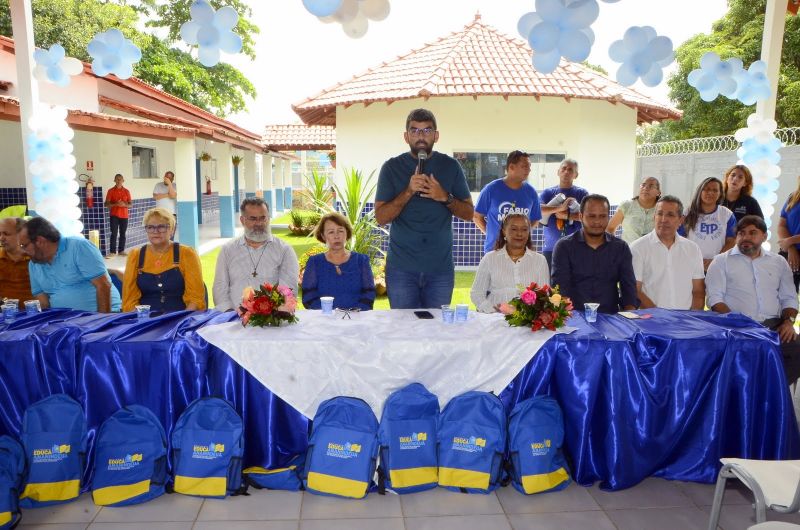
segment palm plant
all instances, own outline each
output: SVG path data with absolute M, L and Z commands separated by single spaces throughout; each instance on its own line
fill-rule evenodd
M 374 170 L 365 177 L 361 171 L 354 168 L 349 168 L 344 170 L 344 186 L 340 187 L 335 183 L 333 187 L 340 204 L 340 211 L 349 221 L 353 229 L 353 236 L 348 245 L 349 250 L 368 255 L 372 263 L 382 258 L 384 254 L 380 246 L 382 239 L 388 232 L 375 221 L 374 210 L 366 211 L 366 204 L 375 191 Z

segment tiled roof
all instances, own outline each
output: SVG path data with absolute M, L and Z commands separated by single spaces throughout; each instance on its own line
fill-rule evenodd
M 331 126 L 319 125 L 288 124 L 284 125 L 267 125 L 262 141 L 268 149 L 276 151 L 307 150 L 330 150 L 335 149 L 336 141 L 335 128 Z
M 359 103 L 388 102 L 405 99 L 451 96 L 519 96 L 576 98 L 606 100 L 615 104 L 623 104 L 636 109 L 639 123 L 681 118 L 681 111 L 660 103 L 601 74 L 579 64 L 563 60 L 552 74 L 543 74 L 535 70 L 531 61 L 531 49 L 526 41 L 504 35 L 494 28 L 481 22 L 479 14 L 462 31 L 451 34 L 331 87 L 293 106 L 295 111 L 305 123 L 315 125 L 335 125 L 335 106 Z

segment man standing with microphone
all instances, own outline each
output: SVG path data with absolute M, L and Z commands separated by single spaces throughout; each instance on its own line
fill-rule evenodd
M 404 135 L 409 151 L 388 160 L 382 166 L 378 180 L 375 204 L 375 217 L 379 224 L 391 223 L 385 276 L 391 308 L 432 308 L 451 303 L 454 283 L 452 216 L 468 221 L 472 219 L 474 211 L 468 186 L 460 165 L 455 159 L 445 154 L 433 151 L 433 147 L 439 136 L 434 115 L 428 109 L 415 109 L 408 115 Z

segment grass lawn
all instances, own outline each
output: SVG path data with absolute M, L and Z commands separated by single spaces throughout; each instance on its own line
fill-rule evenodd
M 455 287 L 451 303 L 466 303 L 470 305 L 470 309 L 474 309 L 474 305 L 470 301 L 469 292 L 474 279 L 475 272 L 470 271 L 466 272 L 455 272 Z M 302 236 L 295 236 L 289 233 L 287 229 L 273 228 L 272 233 L 292 246 L 299 257 L 318 242 L 314 238 Z M 214 281 L 216 261 L 220 250 L 220 246 L 212 251 L 200 256 L 204 281 L 209 288 L 209 301 L 210 307 L 214 306 L 212 291 L 211 287 Z M 374 307 L 377 311 L 389 309 L 389 301 L 385 295 L 376 300 Z M 272 223 L 278 221 L 273 219 Z

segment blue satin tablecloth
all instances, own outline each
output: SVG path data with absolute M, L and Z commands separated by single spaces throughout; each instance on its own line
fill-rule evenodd
M 540 393 L 556 396 L 565 414 L 566 442 L 575 481 L 585 485 L 598 481 L 608 490 L 629 487 L 649 476 L 713 483 L 721 457 L 784 459 L 800 457 L 800 436 L 782 367 L 775 334 L 738 315 L 650 310 L 652 320 L 628 320 L 616 315 L 599 315 L 597 323 L 587 324 L 579 313 L 568 323 L 578 331 L 553 337 L 499 396 L 510 410 L 518 401 Z M 228 356 L 195 333 L 198 327 L 230 321 L 235 314 L 214 312 L 179 312 L 138 322 L 132 314 L 101 315 L 76 311 L 53 310 L 34 316 L 23 316 L 10 325 L 0 325 L 0 431 L 18 436 L 25 407 L 58 391 L 71 395 L 84 406 L 89 426 L 90 463 L 94 436 L 101 423 L 121 406 L 138 402 L 156 412 L 169 434 L 182 411 L 197 397 L 212 395 L 228 399 L 242 416 L 245 424 L 245 466 L 277 467 L 305 449 L 308 421 L 258 382 Z

